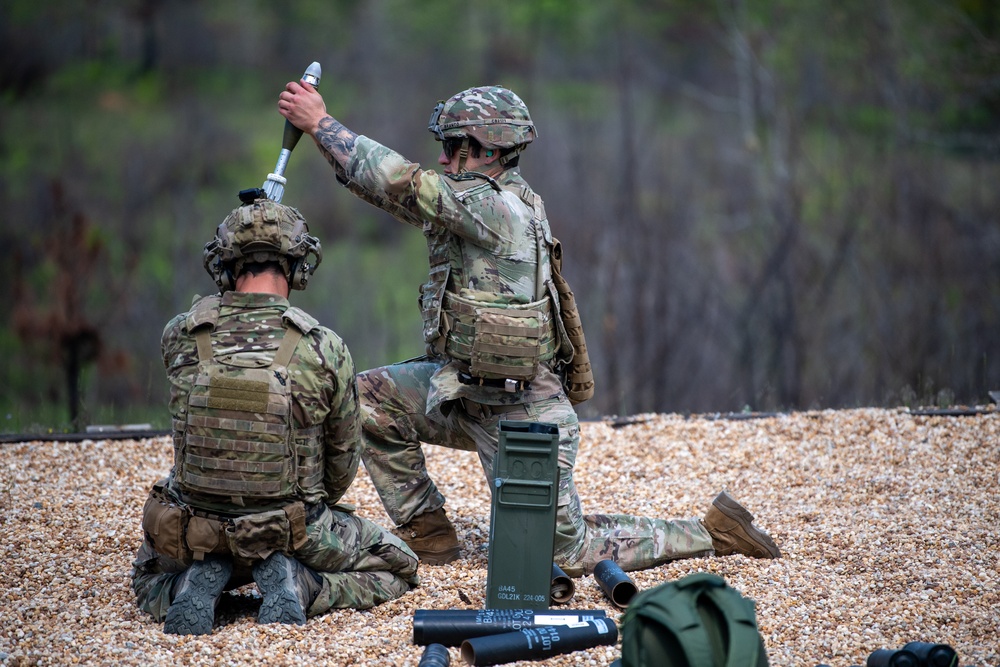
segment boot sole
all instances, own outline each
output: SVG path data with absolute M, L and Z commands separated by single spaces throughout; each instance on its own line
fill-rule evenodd
M 288 571 L 283 561 L 273 557 L 254 568 L 253 577 L 263 596 L 263 600 L 258 615 L 258 622 L 262 624 L 278 623 L 304 625 L 307 619 L 298 597 L 292 575 Z
M 231 574 L 231 566 L 227 563 L 216 561 L 193 565 L 199 569 L 190 575 L 188 586 L 171 604 L 167 612 L 164 625 L 164 632 L 169 634 L 188 635 L 199 635 L 210 634 L 213 628 L 216 603 Z
M 460 552 L 460 548 L 456 547 L 442 552 L 424 552 L 414 551 L 421 563 L 430 566 L 439 566 L 448 564 L 458 560 Z
M 766 550 L 772 558 L 780 558 L 780 549 L 769 536 L 752 525 L 754 519 L 753 515 L 726 493 L 722 492 L 713 500 L 713 504 L 722 514 L 738 523 L 752 540 Z

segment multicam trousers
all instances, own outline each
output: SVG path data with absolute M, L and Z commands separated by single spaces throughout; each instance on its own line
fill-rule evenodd
M 366 609 L 401 596 L 418 584 L 417 570 L 418 560 L 412 552 L 400 539 L 369 520 L 345 512 L 327 509 L 307 526 L 307 542 L 291 555 L 322 577 L 322 589 L 307 612 L 309 618 L 334 608 Z M 159 622 L 163 621 L 173 598 L 174 582 L 190 564 L 158 554 L 146 539 L 139 549 L 132 573 L 132 586 L 139 608 L 150 614 Z M 236 560 L 232 578 L 225 589 L 230 590 L 251 582 L 251 563 Z
M 558 424 L 560 480 L 553 559 L 570 576 L 588 575 L 599 560 L 612 559 L 625 571 L 646 569 L 674 559 L 713 554 L 711 537 L 698 519 L 668 520 L 619 514 L 584 514 L 573 478 L 580 432 L 577 414 L 563 392 L 549 399 L 524 403 L 499 416 L 466 398 L 451 402 L 450 409 L 441 409 L 442 417 L 433 419 L 426 414 L 431 378 L 442 366 L 434 361 L 424 360 L 400 363 L 363 372 L 358 375 L 365 443 L 362 459 L 388 513 L 398 527 L 417 515 L 444 506 L 445 499 L 428 474 L 421 442 L 478 453 L 487 480 L 493 480 L 492 465 L 498 451 L 500 418 Z

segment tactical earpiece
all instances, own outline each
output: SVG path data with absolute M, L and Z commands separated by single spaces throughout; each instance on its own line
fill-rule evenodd
M 487 150 L 486 153 L 486 157 L 488 157 L 488 158 L 493 156 L 494 152 L 493 150 Z

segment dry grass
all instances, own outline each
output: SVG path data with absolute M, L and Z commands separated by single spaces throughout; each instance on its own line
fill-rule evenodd
M 715 571 L 757 603 L 758 618 L 772 666 L 861 665 L 870 651 L 920 640 L 952 644 L 964 665 L 1000 666 L 1000 532 L 1000 416 L 996 412 L 966 417 L 916 417 L 902 410 L 863 410 L 801 413 L 765 419 L 734 421 L 643 414 L 619 429 L 606 422 L 585 423 L 578 478 L 586 509 L 676 517 L 701 516 L 716 492 L 724 488 L 747 505 L 783 548 L 784 558 L 767 562 L 738 556 L 680 561 L 632 575 L 640 590 L 696 571 Z M 0 665 L 114 665 L 417 665 L 423 648 L 411 644 L 411 617 L 417 608 L 479 608 L 485 597 L 488 500 L 477 456 L 428 447 L 430 465 L 444 492 L 466 548 L 465 559 L 451 566 L 421 569 L 422 585 L 401 599 L 367 612 L 341 611 L 310 620 L 305 627 L 259 626 L 254 619 L 259 602 L 250 587 L 225 597 L 214 634 L 204 637 L 171 637 L 136 608 L 129 585 L 130 563 L 140 540 L 139 517 L 148 486 L 171 466 L 171 447 L 166 439 L 134 441 L 28 442 L 0 447 Z M 603 647 L 525 665 L 608 665 L 621 647 Z M 574 608 L 603 608 L 616 620 L 620 616 L 590 577 L 578 580 Z M 382 522 L 386 519 L 363 471 L 348 498 L 364 515 Z M 462 664 L 457 649 L 451 650 L 452 665 Z

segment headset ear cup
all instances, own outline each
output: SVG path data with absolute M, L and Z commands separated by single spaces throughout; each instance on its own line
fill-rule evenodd
M 235 282 L 233 278 L 232 272 L 230 267 L 223 267 L 219 274 L 217 282 L 222 292 L 234 290 L 235 288 Z
M 304 290 L 308 280 L 308 276 L 305 270 L 308 264 L 302 259 L 294 261 L 290 268 L 291 286 L 293 290 Z
M 316 237 L 306 234 L 304 239 L 307 249 L 305 253 L 291 262 L 289 271 L 291 286 L 293 289 L 300 290 L 306 289 L 309 279 L 322 261 L 322 251 L 320 242 Z

